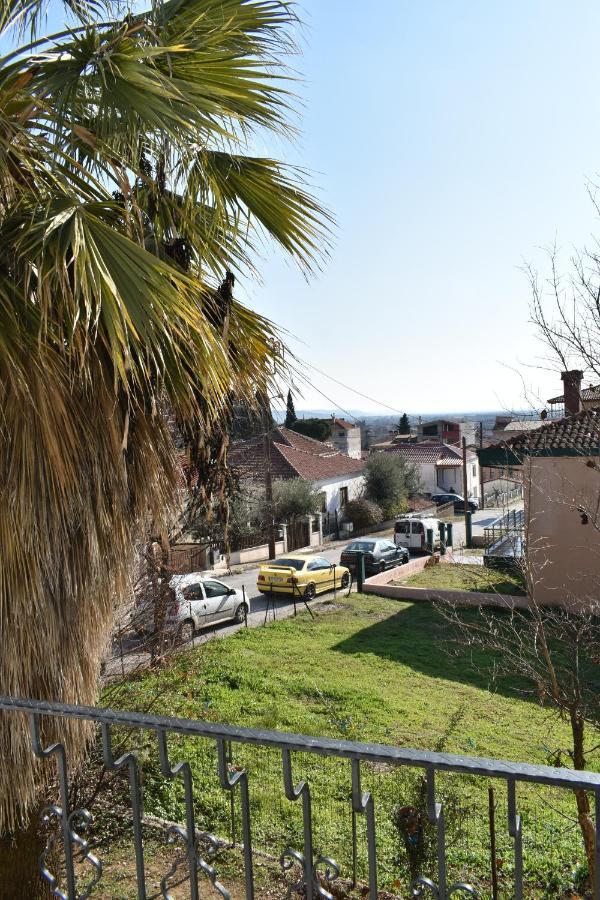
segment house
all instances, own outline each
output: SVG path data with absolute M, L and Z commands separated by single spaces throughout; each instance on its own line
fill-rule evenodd
M 361 429 L 358 425 L 352 424 L 341 418 L 332 417 L 331 424 L 331 434 L 327 442 L 342 453 L 354 459 L 361 459 Z
M 462 450 L 457 447 L 433 442 L 417 443 L 395 443 L 385 448 L 382 452 L 402 454 L 406 462 L 419 468 L 423 493 L 429 495 L 441 492 L 463 494 Z M 479 467 L 477 456 L 474 452 L 467 450 L 467 497 L 479 497 L 480 488 Z
M 590 385 L 586 388 L 582 387 L 583 375 L 582 370 L 572 370 L 561 373 L 561 378 L 564 384 L 564 390 L 563 394 L 552 398 L 547 401 L 550 406 L 552 419 L 562 415 L 575 415 L 583 409 L 592 409 L 600 407 L 600 385 Z
M 268 444 L 272 480 L 302 477 L 312 482 L 314 489 L 322 494 L 322 512 L 334 516 L 341 511 L 348 501 L 357 497 L 362 493 L 364 482 L 363 472 L 364 462 L 362 458 L 352 458 L 327 444 L 281 426 L 273 428 Z M 251 484 L 264 483 L 267 467 L 265 459 L 266 445 L 263 436 L 234 442 L 229 452 L 229 463 L 240 480 Z
M 475 444 L 476 436 L 475 422 L 463 419 L 447 418 L 434 419 L 418 423 L 418 440 L 436 440 L 444 444 L 450 444 L 461 445 L 463 436 L 466 440 L 467 445 L 471 445 Z
M 506 440 L 520 434 L 536 430 L 544 425 L 544 420 L 540 418 L 528 418 L 528 419 L 497 416 L 492 434 L 494 442 Z
M 600 406 L 554 421 L 550 421 L 537 430 L 482 449 L 478 453 L 481 466 L 522 468 L 524 495 L 524 520 L 526 555 L 531 582 L 530 589 L 535 601 L 541 604 L 581 608 L 597 600 L 600 584 L 600 525 L 599 510 L 600 488 Z

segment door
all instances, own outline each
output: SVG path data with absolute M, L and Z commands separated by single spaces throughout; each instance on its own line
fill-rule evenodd
M 201 628 L 205 626 L 206 622 L 206 602 L 201 582 L 186 584 L 181 590 L 181 592 L 184 602 L 179 616 L 181 620 L 190 618 L 194 620 L 196 628 Z
M 333 588 L 334 566 L 327 559 L 317 557 L 308 564 L 307 569 L 311 573 L 310 578 L 315 583 L 317 592 L 323 592 Z
M 387 541 L 381 541 L 379 545 L 381 554 L 381 558 L 385 561 L 385 566 L 390 566 L 394 565 L 395 561 L 399 559 L 401 555 L 394 543 Z
M 395 542 L 397 546 L 407 547 L 407 548 L 411 546 L 410 541 L 410 521 L 404 520 L 405 521 L 396 522 L 395 529 Z
M 205 595 L 206 611 L 206 620 L 208 624 L 233 618 L 234 610 L 234 595 L 230 593 L 229 587 L 223 583 L 215 580 L 204 580 L 202 583 Z
M 411 523 L 410 547 L 416 549 L 425 549 L 425 534 L 423 522 L 414 520 Z

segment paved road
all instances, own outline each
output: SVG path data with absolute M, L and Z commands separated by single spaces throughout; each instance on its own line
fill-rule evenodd
M 274 613 L 272 606 L 267 611 L 267 599 L 257 591 L 256 586 L 259 565 L 255 565 L 235 574 L 225 575 L 218 573 L 216 577 L 237 589 L 245 588 L 249 604 L 248 627 L 258 627 L 275 618 L 280 619 L 292 616 L 295 611 L 292 599 L 284 596 L 277 600 Z M 122 642 L 117 641 L 113 649 L 113 657 L 106 662 L 105 678 L 117 677 L 149 664 L 149 654 L 137 640 L 124 638 Z M 218 625 L 202 630 L 193 640 L 194 647 L 217 637 L 225 637 L 247 626 L 232 623 L 231 625 Z M 482 534 L 485 527 L 502 515 L 504 511 L 496 508 L 479 511 L 473 515 L 473 534 Z M 314 553 L 324 557 L 333 562 L 339 562 L 341 552 L 348 541 L 339 541 L 323 549 L 315 549 Z M 464 521 L 456 521 L 454 525 L 454 546 L 457 548 L 464 543 Z M 362 539 L 390 537 L 392 532 L 380 532 L 375 535 L 362 537 Z M 297 601 L 297 610 L 304 610 L 303 601 Z M 121 655 L 121 646 L 125 652 Z M 319 603 L 319 598 L 312 603 Z M 327 598 L 334 596 L 330 593 Z

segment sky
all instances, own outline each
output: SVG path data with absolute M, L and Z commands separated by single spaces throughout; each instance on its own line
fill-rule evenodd
M 257 144 L 256 150 L 307 168 L 319 197 L 337 219 L 332 250 L 321 271 L 309 281 L 281 252 L 265 248 L 260 280 L 237 279 L 238 296 L 286 330 L 289 347 L 305 365 L 303 380 L 297 380 L 296 409 L 326 408 L 423 414 L 432 412 L 543 408 L 548 397 L 561 392 L 558 371 L 549 371 L 544 349 L 529 321 L 530 290 L 521 266 L 528 261 L 546 274 L 548 267 L 543 248 L 556 241 L 564 259 L 600 234 L 600 223 L 588 196 L 588 183 L 600 180 L 599 75 L 600 5 L 593 0 L 379 0 L 376 5 L 350 0 L 300 0 L 297 7 L 305 25 L 298 35 L 302 52 L 290 61 L 303 78 L 295 85 L 302 107 L 299 138 L 293 143 Z M 55 25 L 57 2 L 49 19 Z
M 482 3 L 475 0 L 381 0 L 373 6 L 351 0 L 301 0 L 303 55 L 293 62 L 305 78 L 298 88 L 303 103 L 302 136 L 295 144 L 266 149 L 310 170 L 320 198 L 337 217 L 334 247 L 320 275 L 307 282 L 295 266 L 277 254 L 267 254 L 262 266 L 262 283 L 244 284 L 249 302 L 290 332 L 290 345 L 299 357 L 374 400 L 368 401 L 311 369 L 296 408 L 328 407 L 323 393 L 342 408 L 389 411 L 382 405 L 407 412 L 539 408 L 562 388 L 558 373 L 549 371 L 544 349 L 529 322 L 530 291 L 522 267 L 525 260 L 548 272 L 543 248 L 556 241 L 566 263 L 572 248 L 589 244 L 600 223 L 587 194 L 588 182 L 600 179 L 599 61 L 600 6 L 591 0 L 509 0 Z

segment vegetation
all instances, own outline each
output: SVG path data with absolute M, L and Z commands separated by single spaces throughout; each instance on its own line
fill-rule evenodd
M 273 484 L 273 505 L 275 521 L 293 523 L 300 517 L 316 514 L 321 509 L 321 498 L 319 493 L 313 490 L 311 481 L 302 478 L 284 479 L 276 480 Z
M 515 595 L 526 595 L 524 579 L 519 569 L 504 571 L 477 565 L 461 564 L 453 564 L 449 563 L 426 567 L 423 571 L 417 573 L 397 583 L 412 587 L 475 592 L 482 592 Z
M 295 410 L 293 396 L 290 388 L 288 391 L 286 405 L 286 415 L 284 424 L 286 428 L 292 428 L 297 421 L 297 416 Z
M 410 434 L 410 425 L 408 417 L 406 413 L 403 413 L 399 421 L 398 428 L 398 434 Z
M 300 434 L 307 436 L 319 441 L 327 441 L 331 436 L 332 428 L 331 421 L 327 419 L 311 418 L 304 418 L 296 420 L 293 426 L 293 430 Z
M 383 511 L 377 504 L 372 501 L 365 498 L 359 498 L 348 502 L 345 506 L 343 511 L 345 520 L 353 523 L 355 530 L 362 530 L 378 524 L 383 521 Z
M 0 34 L 5 49 L 16 32 L 34 39 L 0 59 L 0 232 L 0 407 L 0 484 L 6 528 L 0 530 L 2 651 L 0 662 L 0 688 L 3 694 L 88 703 L 96 700 L 97 680 L 116 598 L 126 589 L 135 541 L 152 515 L 159 534 L 175 502 L 178 464 L 165 412 L 194 436 L 197 465 L 211 461 L 213 435 L 220 432 L 232 398 L 252 399 L 257 385 L 264 393 L 283 364 L 278 336 L 271 324 L 234 300 L 232 270 L 251 273 L 255 248 L 266 234 L 310 272 L 327 246 L 327 216 L 304 188 L 301 174 L 274 160 L 246 153 L 255 131 L 286 134 L 292 101 L 280 55 L 290 50 L 294 13 L 284 0 L 239 0 L 163 2 L 124 18 L 119 4 L 79 1 L 64 6 L 80 22 L 46 39 L 38 35 L 46 7 L 41 1 L 10 0 L 0 10 Z M 37 784 L 26 721 L 4 718 L 0 724 L 0 834 L 18 828 L 35 802 Z M 61 740 L 66 736 L 72 765 L 85 743 L 80 725 L 59 723 Z M 50 743 L 59 737 L 52 721 L 44 720 L 42 741 Z M 13 897 L 34 895 L 29 885 L 15 885 Z M 44 627 L 22 628 L 32 615 Z
M 414 497 L 420 490 L 420 477 L 417 467 L 408 463 L 400 454 L 382 452 L 371 455 L 364 468 L 366 497 L 379 505 L 382 509 L 386 517 L 392 516 L 406 509 L 408 499 Z
M 175 658 L 165 671 L 135 677 L 104 694 L 105 704 L 266 728 L 548 764 L 550 747 L 563 745 L 569 731 L 562 722 L 550 718 L 535 698 L 526 699 L 514 693 L 521 683 L 513 678 L 498 684 L 493 694 L 484 670 L 497 658 L 494 653 L 459 646 L 451 657 L 443 653 L 449 627 L 431 604 L 394 603 L 374 596 L 351 595 L 320 606 L 316 623 L 307 615 L 280 621 L 262 629 L 249 629 Z M 523 817 L 525 864 L 529 898 L 556 897 L 571 884 L 585 855 L 572 818 L 572 797 L 526 784 L 519 788 L 519 810 Z M 440 774 L 437 788 L 446 799 L 450 875 L 474 881 L 484 897 L 489 897 L 488 781 Z M 280 755 L 275 752 L 233 746 L 234 764 L 246 766 L 251 783 L 254 844 L 278 856 L 284 845 L 301 846 L 302 812 L 283 798 Z M 351 866 L 350 769 L 336 761 L 299 754 L 295 757 L 296 776 L 310 779 L 315 827 L 315 850 L 337 857 L 346 876 Z M 364 786 L 375 794 L 381 883 L 404 895 L 409 875 L 407 855 L 397 827 L 397 803 L 422 803 L 422 784 L 417 771 L 364 765 Z M 199 826 L 229 836 L 229 796 L 217 784 L 214 748 L 206 742 L 173 737 L 171 745 L 173 759 L 189 758 L 193 768 Z M 162 779 L 152 737 L 141 736 L 146 810 L 175 821 L 183 815 L 182 785 Z M 507 795 L 496 782 L 498 854 L 504 861 L 499 874 L 504 897 L 510 894 L 513 856 L 504 813 Z M 365 874 L 365 841 L 360 822 L 359 877 Z M 433 874 L 434 835 L 427 832 L 427 868 Z M 124 805 L 128 802 L 127 787 L 122 785 Z

